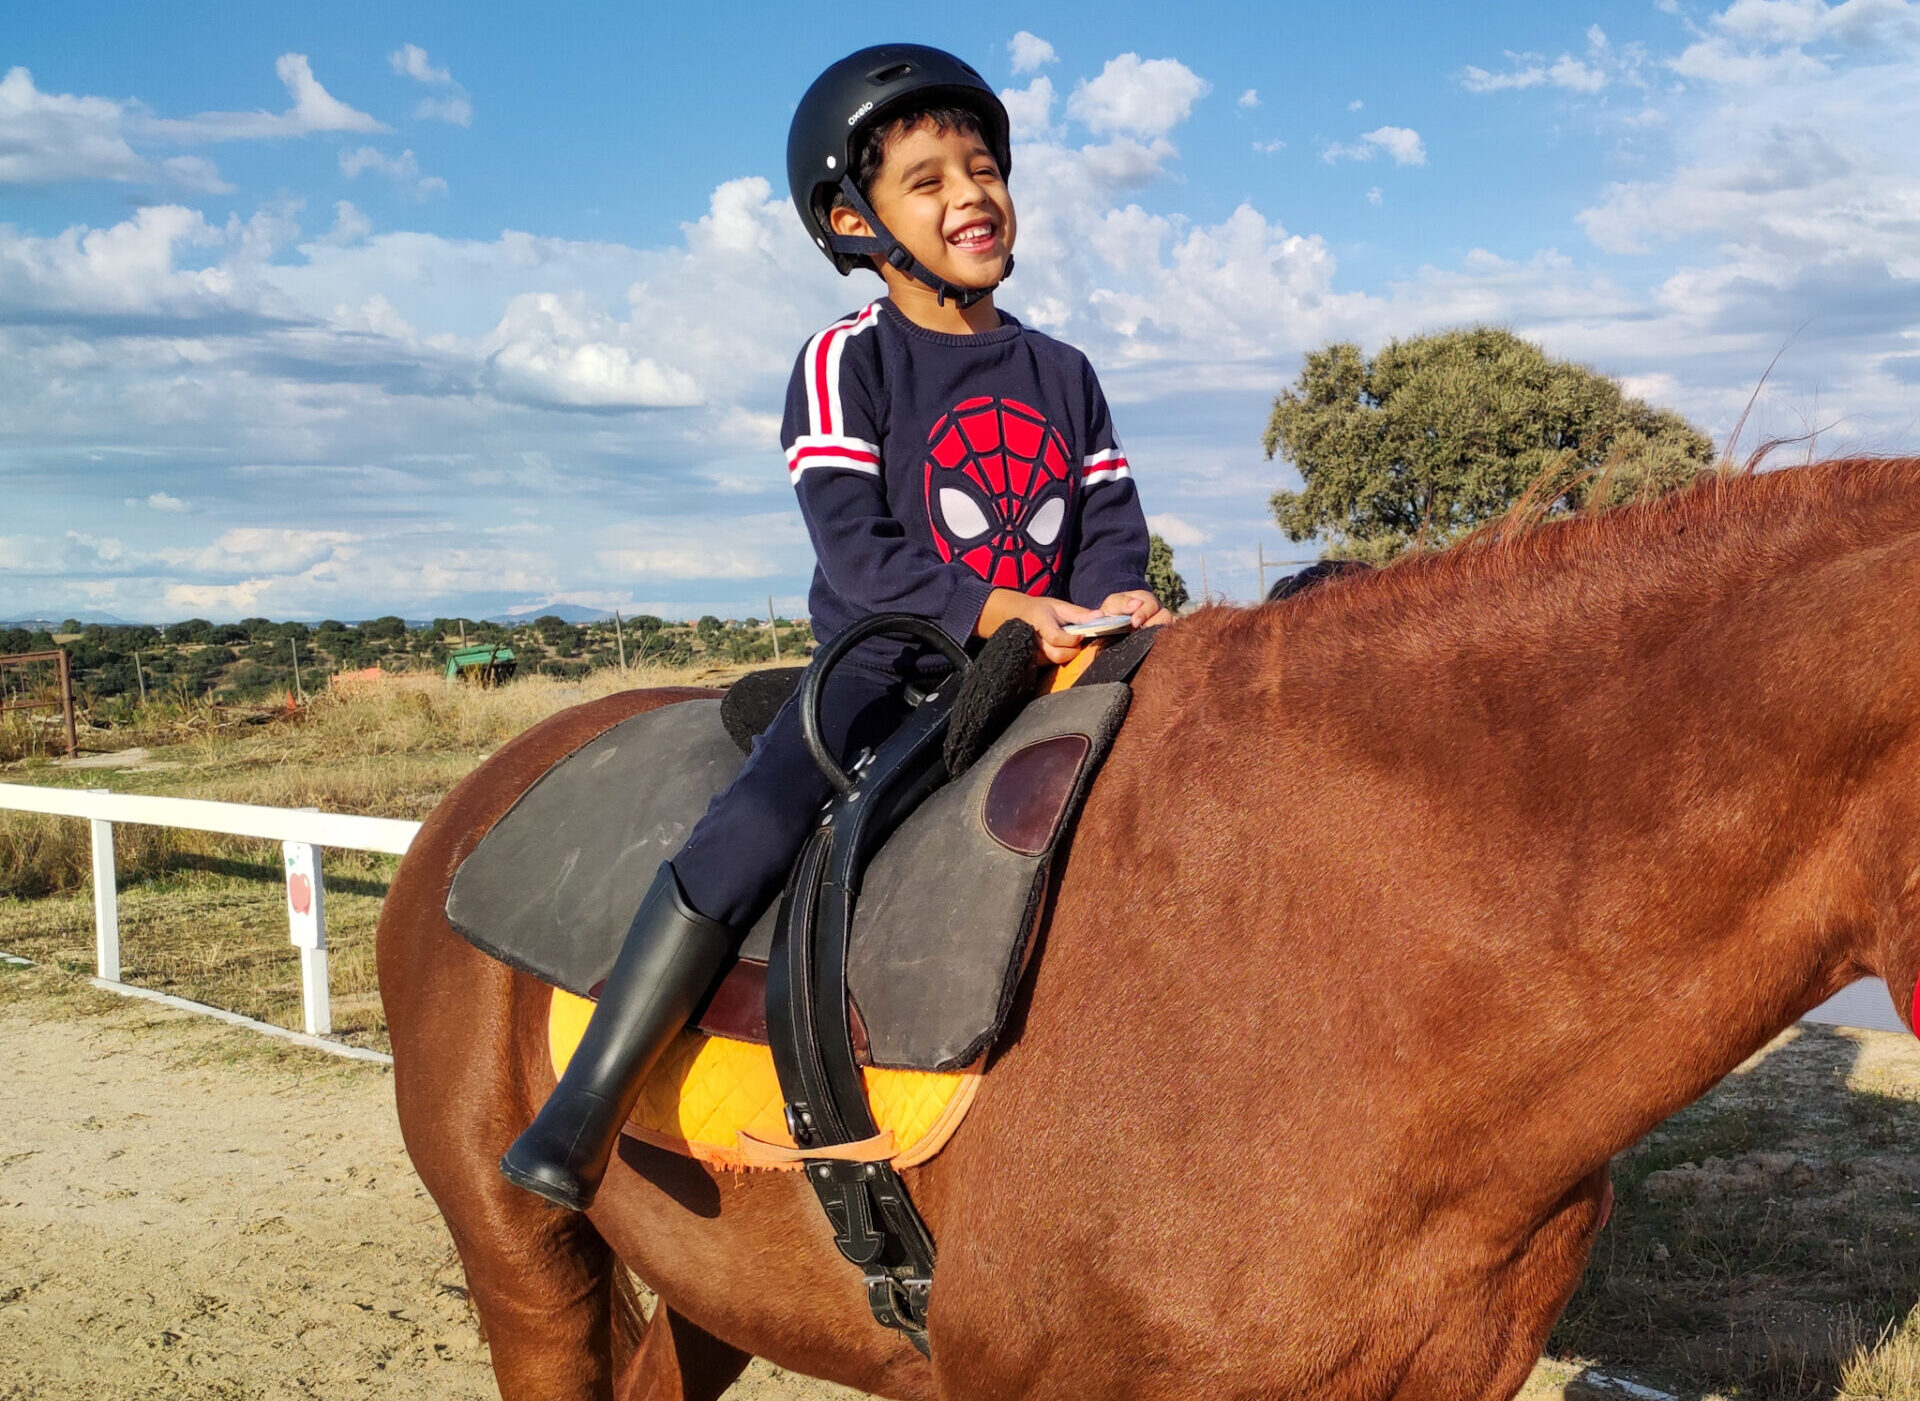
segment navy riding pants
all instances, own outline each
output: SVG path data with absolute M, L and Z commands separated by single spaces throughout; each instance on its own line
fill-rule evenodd
M 687 898 L 702 915 L 745 931 L 780 893 L 790 869 L 833 789 L 805 749 L 796 692 L 756 740 L 744 767 L 729 787 L 717 795 L 671 863 Z M 822 698 L 820 719 L 824 739 L 844 767 L 862 748 L 875 748 L 902 723 L 910 708 L 905 696 L 910 669 L 869 658 L 858 648 L 833 670 Z

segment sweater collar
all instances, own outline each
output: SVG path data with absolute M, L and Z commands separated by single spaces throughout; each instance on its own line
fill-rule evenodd
M 889 298 L 881 298 L 878 304 L 891 325 L 910 336 L 930 344 L 957 347 L 966 347 L 996 344 L 1013 339 L 1020 335 L 1024 328 L 1014 317 L 1004 311 L 997 311 L 1002 320 L 999 327 L 985 332 L 961 334 L 934 331 L 920 326 L 902 313 Z

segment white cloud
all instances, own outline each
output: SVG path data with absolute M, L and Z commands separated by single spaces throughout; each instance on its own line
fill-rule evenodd
M 1371 206 L 1378 207 L 1383 204 L 1383 192 L 1381 187 L 1376 186 L 1369 189 L 1366 196 L 1367 201 Z
M 1252 148 L 1256 153 L 1267 154 L 1274 154 L 1286 148 L 1286 140 L 1277 138 L 1267 141 L 1256 141 L 1252 142 Z
M 390 156 L 371 146 L 363 146 L 350 151 L 342 150 L 339 156 L 339 168 L 349 179 L 369 170 L 381 174 L 419 199 L 447 192 L 446 180 L 437 176 L 422 176 L 414 151 L 405 148 L 398 156 Z
M 165 182 L 180 190 L 198 193 L 226 194 L 234 192 L 235 187 L 222 179 L 215 164 L 206 158 L 195 156 L 178 156 L 164 159 L 159 163 Z
M 414 110 L 414 115 L 421 120 L 436 120 L 463 127 L 471 126 L 473 108 L 469 98 L 459 95 L 438 98 L 422 98 Z
M 1097 78 L 1079 81 L 1067 104 L 1067 114 L 1097 134 L 1120 133 L 1143 138 L 1161 138 L 1189 117 L 1195 103 L 1211 91 L 1211 85 L 1178 60 L 1169 58 L 1144 60 L 1131 51 L 1108 61 Z
M 1013 72 L 1017 74 L 1034 71 L 1057 60 L 1056 52 L 1050 43 L 1027 31 L 1023 30 L 1016 33 L 1007 46 Z
M 1243 92 L 1237 100 L 1236 105 L 1244 109 L 1251 109 L 1256 108 L 1261 104 L 1257 90 L 1252 87 Z
M 158 558 L 174 565 L 186 565 L 208 573 L 245 573 L 267 569 L 296 572 L 326 561 L 355 557 L 349 547 L 361 538 L 355 531 L 275 527 L 238 527 L 225 530 L 209 545 L 195 548 L 168 548 L 156 552 Z
M 244 224 L 234 218 L 224 226 L 211 226 L 198 211 L 175 205 L 154 205 L 141 208 L 131 219 L 105 229 L 72 228 L 49 238 L 14 233 L 0 240 L 0 307 L 44 317 L 160 316 L 188 320 L 214 316 L 282 316 L 291 310 L 261 279 L 261 268 L 287 231 L 282 213 L 266 209 Z M 209 266 L 194 266 L 190 253 L 207 250 L 225 255 Z
M 1354 112 L 1362 111 L 1365 105 L 1363 100 L 1359 99 L 1353 99 L 1347 105 L 1347 110 Z
M 155 511 L 169 513 L 184 513 L 188 509 L 186 501 L 162 491 L 150 493 L 146 500 L 146 506 Z
M 1644 87 L 1641 71 L 1646 60 L 1643 47 L 1636 44 L 1617 51 L 1599 25 L 1589 25 L 1585 57 L 1576 57 L 1566 51 L 1551 61 L 1541 54 L 1507 52 L 1508 68 L 1499 73 L 1468 64 L 1461 72 L 1461 82 L 1470 91 L 1479 93 L 1547 87 L 1590 95 L 1598 93 L 1617 80 Z
M 372 116 L 336 99 L 314 76 L 307 56 L 298 53 L 285 53 L 276 62 L 276 71 L 294 103 L 286 112 L 208 112 L 181 119 L 143 118 L 135 124 L 144 135 L 188 144 L 211 141 L 267 139 L 321 132 L 385 132 L 390 129 Z
M 781 564 L 768 554 L 748 548 L 707 543 L 675 545 L 652 545 L 597 551 L 596 560 L 608 570 L 629 576 L 675 579 L 754 579 L 771 577 L 781 572 Z
M 1147 519 L 1150 530 L 1159 535 L 1171 546 L 1192 548 L 1204 545 L 1209 537 L 1208 533 L 1173 513 L 1150 514 Z
M 448 68 L 433 66 L 426 51 L 418 45 L 408 43 L 388 55 L 388 63 L 396 74 L 411 77 L 421 82 L 433 85 L 449 85 L 453 80 Z
M 0 184 L 44 184 L 85 179 L 102 179 L 125 182 L 152 179 L 151 167 L 129 146 L 122 131 L 123 105 L 110 99 L 41 92 L 26 67 L 13 67 L 0 80 Z
M 605 315 L 588 309 L 582 299 L 565 300 L 551 293 L 529 293 L 514 297 L 489 342 L 490 383 L 503 397 L 529 403 L 576 408 L 623 409 L 690 406 L 702 402 L 699 386 L 692 377 L 622 343 L 622 330 Z
M 357 242 L 367 236 L 373 228 L 370 221 L 351 201 L 341 200 L 333 204 L 334 222 L 329 231 L 321 236 L 320 241 L 324 243 L 343 246 Z
M 1055 93 L 1051 81 L 1044 75 L 1033 79 L 1026 89 L 1003 89 L 999 95 L 1008 113 L 1012 138 L 1016 142 L 1044 140 L 1051 130 L 1051 111 Z
M 1422 166 L 1426 164 L 1426 149 L 1418 133 L 1410 128 L 1382 126 L 1360 136 L 1355 144 L 1333 143 L 1322 152 L 1322 159 L 1329 165 L 1347 159 L 1365 162 L 1384 152 L 1397 164 Z
M 396 74 L 412 78 L 427 85 L 449 88 L 450 92 L 440 96 L 421 98 L 414 109 L 415 119 L 440 121 L 464 127 L 471 126 L 473 108 L 469 98 L 447 68 L 433 66 L 425 49 L 409 42 L 388 55 L 388 63 Z

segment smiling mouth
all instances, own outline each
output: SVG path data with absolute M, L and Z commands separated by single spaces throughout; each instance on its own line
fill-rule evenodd
M 947 238 L 948 243 L 960 251 L 971 253 L 984 253 L 994 248 L 998 241 L 998 230 L 991 222 L 983 221 L 966 226 Z

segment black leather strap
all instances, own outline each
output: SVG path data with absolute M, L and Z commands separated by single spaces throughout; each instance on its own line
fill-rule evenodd
M 768 1036 L 794 1142 L 803 1149 L 856 1142 L 877 1135 L 853 1045 L 847 981 L 847 956 L 859 881 L 869 858 L 898 823 L 947 778 L 941 752 L 958 683 L 951 678 L 912 713 L 899 731 L 849 774 L 850 788 L 831 803 L 797 863 L 782 905 L 768 965 Z M 888 1163 L 856 1163 L 809 1159 L 804 1170 L 834 1228 L 837 1248 L 863 1271 L 871 1310 L 879 1322 L 904 1332 L 924 1354 L 930 1351 L 925 1328 L 936 1254 L 933 1240 L 897 1172 Z
M 1117 641 L 1105 644 L 1074 684 L 1092 685 L 1108 682 L 1129 681 L 1140 667 L 1162 631 L 1162 627 L 1138 628 Z

